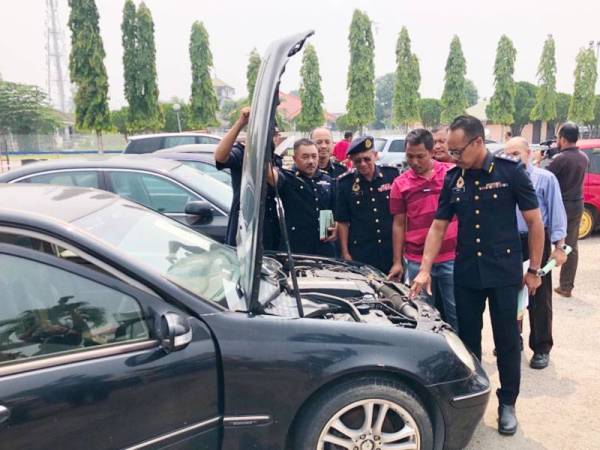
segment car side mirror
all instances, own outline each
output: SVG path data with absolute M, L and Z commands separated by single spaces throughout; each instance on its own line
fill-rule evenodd
M 167 312 L 160 317 L 160 328 L 161 348 L 167 353 L 180 350 L 186 347 L 192 340 L 192 330 L 189 321 L 184 317 L 176 313 L 171 312 Z
M 212 205 L 205 201 L 191 201 L 186 204 L 184 210 L 185 214 L 199 217 L 196 223 L 203 224 L 207 224 L 212 222 L 214 216 L 213 209 Z

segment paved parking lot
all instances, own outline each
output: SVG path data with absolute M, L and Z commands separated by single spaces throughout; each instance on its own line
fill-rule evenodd
M 554 314 L 554 346 L 549 367 L 541 371 L 530 369 L 528 363 L 533 353 L 526 347 L 523 353 L 521 394 L 517 403 L 517 412 L 520 424 L 517 434 L 512 437 L 502 437 L 497 432 L 497 402 L 495 396 L 491 397 L 484 419 L 476 431 L 467 450 L 540 450 L 544 449 L 559 450 L 600 450 L 600 234 L 580 242 L 580 256 L 574 297 L 567 299 L 555 295 L 553 300 Z M 489 317 L 484 327 L 483 358 L 484 366 L 491 379 L 494 391 L 499 384 L 493 346 Z M 524 326 L 524 338 L 526 344 L 529 330 L 526 319 Z M 554 277 L 556 287 L 559 273 L 555 270 Z

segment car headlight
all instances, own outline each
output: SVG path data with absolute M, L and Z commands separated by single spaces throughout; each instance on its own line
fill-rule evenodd
M 459 359 L 472 371 L 476 371 L 476 367 L 473 355 L 471 353 L 466 347 L 460 338 L 453 332 L 445 332 L 444 335 L 449 345 Z

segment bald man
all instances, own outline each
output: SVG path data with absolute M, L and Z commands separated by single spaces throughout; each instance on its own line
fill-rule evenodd
M 311 134 L 311 139 L 317 146 L 319 158 L 319 169 L 326 172 L 332 179 L 336 179 L 340 175 L 346 172 L 347 170 L 346 166 L 337 162 L 332 161 L 331 156 L 333 148 L 333 139 L 331 131 L 328 128 L 320 127 L 313 130 Z
M 545 238 L 543 256 L 541 264 L 543 267 L 550 258 L 554 258 L 558 266 L 562 265 L 567 259 L 564 248 L 567 226 L 567 218 L 558 181 L 554 174 L 546 170 L 535 167 L 532 163 L 532 153 L 527 141 L 521 137 L 513 137 L 506 142 L 504 152 L 510 155 L 519 157 L 526 167 L 538 199 L 545 231 Z M 549 354 L 553 345 L 552 330 L 552 274 L 542 277 L 542 284 L 529 299 L 529 310 L 530 330 L 529 345 L 534 354 L 530 362 L 530 366 L 535 369 L 543 369 L 549 365 Z M 523 256 L 524 260 L 528 259 L 527 243 L 528 235 L 528 229 L 521 213 L 517 210 L 517 221 L 522 240 Z M 554 251 L 550 246 L 554 243 Z

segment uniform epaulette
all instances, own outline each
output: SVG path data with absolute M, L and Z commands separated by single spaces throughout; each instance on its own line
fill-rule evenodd
M 356 173 L 356 169 L 354 167 L 343 174 L 340 175 L 336 178 L 339 180 L 343 179 L 347 177 Z
M 503 152 L 498 152 L 494 157 L 497 159 L 509 161 L 515 163 L 517 163 L 521 162 L 521 161 L 520 157 L 507 154 Z
M 328 175 L 328 172 L 326 170 L 320 169 L 318 170 L 323 174 Z

